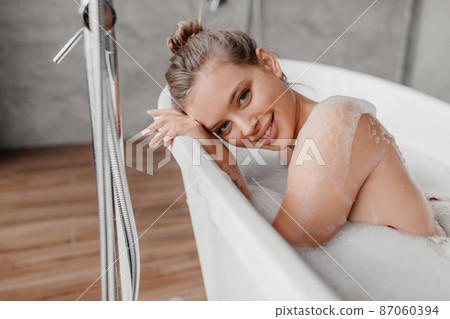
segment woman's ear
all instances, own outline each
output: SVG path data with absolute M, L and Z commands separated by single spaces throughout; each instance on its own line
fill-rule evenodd
M 256 54 L 258 58 L 259 63 L 269 70 L 271 72 L 276 76 L 281 79 L 282 75 L 282 72 L 281 67 L 279 63 L 275 57 L 268 51 L 262 48 L 256 48 Z

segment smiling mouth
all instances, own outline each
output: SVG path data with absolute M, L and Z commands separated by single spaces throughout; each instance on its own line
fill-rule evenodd
M 275 136 L 273 136 L 275 132 L 274 125 L 274 115 L 273 113 L 268 127 L 265 132 L 263 136 L 257 140 L 257 143 L 268 144 L 270 143 L 270 140 Z
M 263 137 L 262 137 L 257 141 L 261 141 L 269 136 L 270 132 L 272 128 L 272 125 L 270 124 Z

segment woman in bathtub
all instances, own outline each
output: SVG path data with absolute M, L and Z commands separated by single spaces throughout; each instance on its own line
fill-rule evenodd
M 158 131 L 150 143 L 151 148 L 163 140 L 165 146 L 170 145 L 176 136 L 185 135 L 197 138 L 247 198 L 251 199 L 251 194 L 234 158 L 217 136 L 236 146 L 262 148 L 273 150 L 288 150 L 285 160 L 289 165 L 286 191 L 280 208 L 272 225 L 289 243 L 298 246 L 316 246 L 326 244 L 342 227 L 348 221 L 383 225 L 421 236 L 446 235 L 445 231 L 434 219 L 426 199 L 412 180 L 403 163 L 403 159 L 393 138 L 376 118 L 374 106 L 366 101 L 348 97 L 331 97 L 319 103 L 311 100 L 289 88 L 279 64 L 272 54 L 258 46 L 244 32 L 209 29 L 204 31 L 199 21 L 184 21 L 179 23 L 176 30 L 168 41 L 169 48 L 173 55 L 166 77 L 176 109 L 150 110 L 148 114 L 158 118 L 141 133 L 145 136 Z M 311 151 L 305 153 L 306 144 Z M 216 147 L 222 148 L 223 153 L 217 151 Z

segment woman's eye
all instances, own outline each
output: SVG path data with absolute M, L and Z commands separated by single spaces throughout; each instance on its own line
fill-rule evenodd
M 248 89 L 246 90 L 240 95 L 239 100 L 239 104 L 241 104 L 245 102 L 248 99 L 249 91 Z
M 227 129 L 229 122 L 226 122 L 220 126 L 215 132 L 215 133 L 220 135 L 221 134 Z

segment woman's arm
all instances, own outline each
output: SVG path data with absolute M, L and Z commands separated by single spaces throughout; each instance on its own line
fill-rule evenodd
M 180 135 L 189 136 L 196 138 L 205 150 L 214 160 L 221 169 L 226 172 L 233 182 L 247 199 L 251 200 L 251 193 L 244 177 L 240 171 L 236 160 L 234 156 L 229 150 L 218 138 L 208 131 L 199 123 L 187 115 L 180 112 L 174 109 L 156 109 L 147 111 L 147 114 L 158 118 L 142 132 L 145 137 L 158 129 L 158 134 L 154 137 L 150 143 L 151 147 L 156 146 L 160 140 L 164 139 L 164 146 L 169 146 L 175 137 Z
M 346 221 L 359 190 L 364 182 L 374 169 L 382 156 L 380 145 L 370 138 L 368 132 L 375 121 L 369 113 L 360 115 L 358 107 L 351 105 L 342 105 L 323 108 L 314 113 L 315 118 L 308 122 L 308 127 L 303 127 L 297 139 L 297 143 L 290 162 L 286 191 L 279 211 L 273 223 L 273 227 L 290 243 L 299 246 L 316 246 L 325 244 L 340 230 Z

